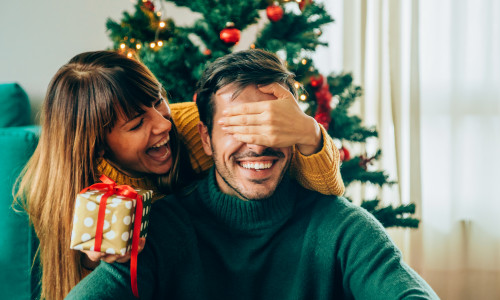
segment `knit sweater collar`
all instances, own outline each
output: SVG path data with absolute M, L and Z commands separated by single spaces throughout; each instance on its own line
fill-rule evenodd
M 216 182 L 215 171 L 214 167 L 212 167 L 207 177 L 199 186 L 199 190 L 201 201 L 211 214 L 215 216 L 217 220 L 225 225 L 238 231 L 258 231 L 263 230 L 284 222 L 291 216 L 295 203 L 295 191 L 296 187 L 291 181 L 288 174 L 286 174 L 272 196 L 265 199 L 245 201 L 236 197 L 225 194 L 221 192 Z
M 165 196 L 159 190 L 152 179 L 146 176 L 142 177 L 132 177 L 126 174 L 112 165 L 107 160 L 103 158 L 98 163 L 97 167 L 99 174 L 105 175 L 120 185 L 129 185 L 135 188 L 138 188 L 146 190 L 153 190 L 153 200 L 157 200 Z

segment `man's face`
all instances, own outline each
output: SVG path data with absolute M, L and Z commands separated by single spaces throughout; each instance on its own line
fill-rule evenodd
M 217 91 L 215 95 L 215 109 L 213 121 L 213 128 L 211 138 L 206 127 L 201 124 L 199 128 L 205 152 L 213 157 L 216 168 L 216 177 L 217 183 L 222 192 L 246 200 L 253 200 L 266 198 L 272 195 L 286 172 L 291 159 L 291 147 L 285 148 L 271 148 L 264 146 L 243 143 L 238 141 L 230 134 L 226 134 L 218 123 L 225 108 L 234 105 L 245 103 L 277 99 L 274 95 L 262 93 L 255 85 L 249 85 L 239 93 L 237 97 L 232 99 L 237 86 L 230 84 Z

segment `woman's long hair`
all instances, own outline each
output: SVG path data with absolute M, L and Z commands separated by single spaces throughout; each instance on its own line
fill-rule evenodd
M 80 264 L 81 252 L 69 249 L 75 196 L 84 188 L 94 183 L 98 177 L 97 170 L 99 152 L 105 148 L 105 135 L 114 125 L 120 112 L 129 118 L 144 111 L 141 107 L 151 107 L 164 92 L 155 76 L 143 64 L 112 51 L 99 51 L 79 54 L 58 70 L 50 83 L 41 111 L 41 134 L 37 148 L 21 174 L 16 189 L 15 199 L 24 204 L 40 242 L 39 251 L 42 273 L 42 286 L 41 297 L 48 299 L 62 299 L 83 277 L 85 272 Z M 177 182 L 183 182 L 180 171 L 189 173 L 190 166 L 179 162 L 186 161 L 179 141 L 174 126 L 171 132 L 173 166 L 170 172 L 160 180 L 165 186 L 164 191 L 177 186 Z

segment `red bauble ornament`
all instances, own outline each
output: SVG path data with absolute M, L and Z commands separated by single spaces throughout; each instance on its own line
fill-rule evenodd
M 318 74 L 318 75 L 310 77 L 310 83 L 312 87 L 316 89 L 316 88 L 320 88 L 323 84 L 324 80 L 323 76 L 320 74 Z
M 225 27 L 220 33 L 220 39 L 225 43 L 230 46 L 234 45 L 238 43 L 240 39 L 241 31 L 238 29 L 234 27 L 234 23 L 229 21 L 226 25 L 226 29 Z
M 154 4 L 150 1 L 145 1 L 144 3 L 143 1 L 144 8 L 145 6 L 148 10 L 153 11 L 155 10 L 155 8 Z
M 209 49 L 207 49 L 203 51 L 203 54 L 207 56 L 210 56 L 212 53 L 213 52 Z
M 282 7 L 276 3 L 273 4 L 267 7 L 266 12 L 268 17 L 271 21 L 276 22 L 282 19 L 284 12 Z
M 314 117 L 317 122 L 322 125 L 327 131 L 331 120 L 330 112 L 318 110 L 315 115 Z
M 340 159 L 342 161 L 346 161 L 350 159 L 350 154 L 348 150 L 343 146 L 341 146 L 343 147 L 339 149 Z

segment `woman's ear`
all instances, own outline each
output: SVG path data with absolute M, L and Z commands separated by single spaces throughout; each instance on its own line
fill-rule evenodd
M 204 151 L 208 156 L 212 156 L 212 151 L 210 135 L 209 135 L 207 126 L 205 126 L 203 122 L 199 122 L 198 124 L 198 128 L 199 134 L 200 135 Z

